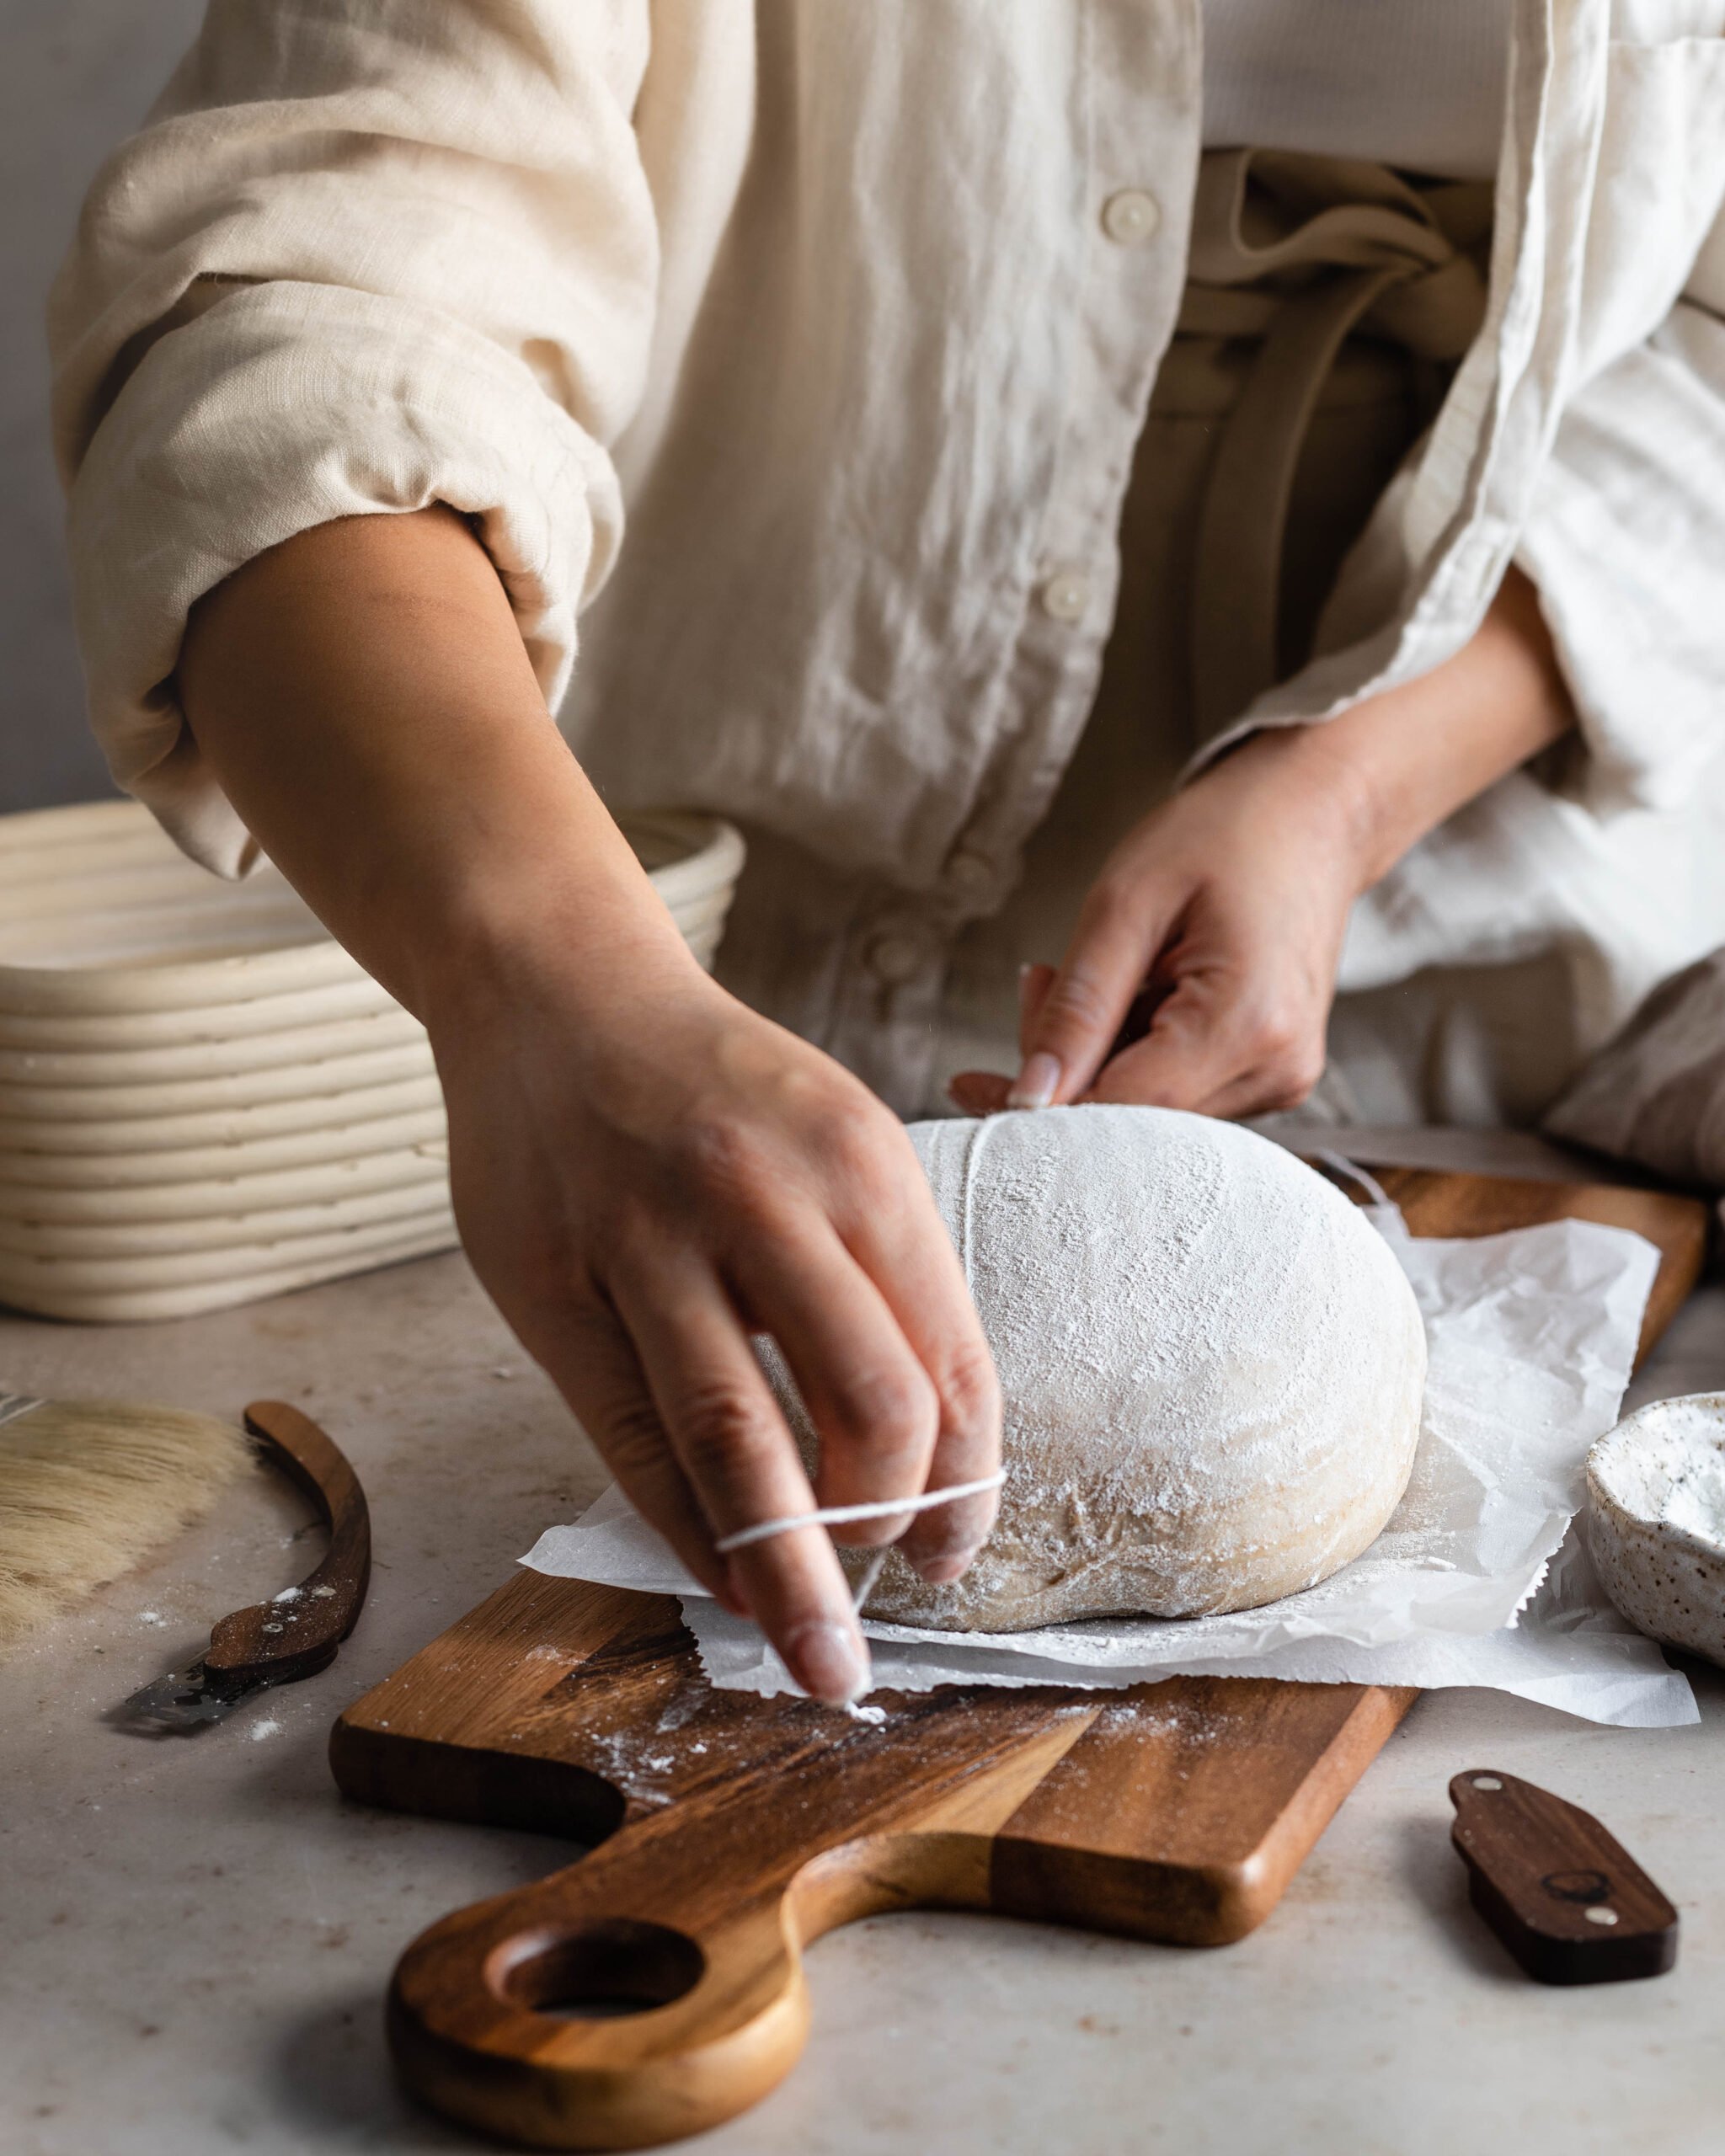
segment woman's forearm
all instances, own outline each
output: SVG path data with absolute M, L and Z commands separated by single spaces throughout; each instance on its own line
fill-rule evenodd
M 553 1380 L 636 1504 L 711 1592 L 756 1615 L 804 1688 L 837 1702 L 864 1685 L 868 1664 L 844 1576 L 824 1531 L 810 1528 L 722 1555 L 718 1539 L 823 1504 L 889 1504 L 932 1486 L 986 1481 L 998 1462 L 999 1406 L 991 1362 L 952 1246 L 901 1127 L 848 1073 L 726 995 L 701 969 L 547 716 L 507 600 L 489 559 L 458 518 L 437 511 L 328 525 L 259 558 L 201 603 L 185 643 L 179 686 L 195 739 L 249 829 L 339 936 L 428 1025 L 447 1105 L 451 1191 L 468 1256 L 507 1321 Z M 901 1548 L 933 1580 L 962 1572 L 994 1510 L 986 1493 L 909 1516 Z M 778 1340 L 822 1438 L 814 1486 L 748 1341 L 753 1329 Z M 857 1539 L 892 1539 L 906 1518 L 860 1523 Z
M 1342 801 L 1357 857 L 1359 889 L 1377 881 L 1419 840 L 1468 802 L 1562 738 L 1574 725 L 1574 710 L 1531 582 L 1513 568 L 1477 634 L 1455 656 L 1429 675 L 1363 702 L 1325 724 L 1259 734 L 1247 746 L 1251 754 L 1284 758 L 1290 776 L 1307 776 Z
M 613 969 L 643 941 L 669 957 L 678 939 L 629 849 L 556 730 L 532 672 L 510 604 L 487 553 L 452 511 L 351 518 L 312 529 L 251 562 L 199 603 L 185 638 L 177 678 L 198 747 L 248 827 L 334 931 L 400 1000 L 424 1018 L 453 983 L 538 945 Z

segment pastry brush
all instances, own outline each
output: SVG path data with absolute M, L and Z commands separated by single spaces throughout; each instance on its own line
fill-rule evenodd
M 154 1405 L 102 1401 L 52 1401 L 0 1391 L 0 1657 L 55 1616 L 142 1561 L 177 1534 L 207 1514 L 222 1490 L 255 1461 L 253 1446 L 239 1428 L 212 1416 Z

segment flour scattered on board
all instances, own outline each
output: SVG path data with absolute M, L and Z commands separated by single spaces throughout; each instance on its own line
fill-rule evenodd
M 253 1742 L 263 1741 L 280 1733 L 282 1726 L 280 1721 L 273 1718 L 266 1718 L 253 1723 L 249 1733 Z

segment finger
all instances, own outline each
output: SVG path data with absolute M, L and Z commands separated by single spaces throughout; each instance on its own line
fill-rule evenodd
M 983 1117 L 1004 1112 L 1012 1081 L 996 1073 L 964 1072 L 955 1075 L 948 1082 L 948 1096 L 964 1113 L 975 1117 Z
M 920 1496 L 927 1486 L 939 1425 L 939 1406 L 932 1382 L 877 1286 L 824 1220 L 810 1233 L 782 1232 L 752 1246 L 734 1266 L 747 1302 L 785 1358 L 821 1443 L 815 1492 L 822 1507 L 870 1504 Z M 843 1525 L 834 1538 L 844 1543 L 878 1546 L 897 1541 L 913 1516 L 903 1511 Z
M 1268 998 L 1253 995 L 1229 978 L 1189 977 L 1157 1008 L 1146 1038 L 1111 1059 L 1097 1077 L 1089 1098 L 1182 1108 L 1213 1115 L 1237 1115 L 1284 1104 L 1305 1096 L 1322 1065 L 1321 1054 L 1310 1081 L 1301 1081 L 1309 1057 L 1300 1026 L 1275 1015 Z
M 983 1480 L 998 1471 L 1001 1457 L 1001 1406 L 993 1360 L 959 1258 L 925 1178 L 905 1141 L 907 1172 L 852 1217 L 837 1218 L 846 1244 L 872 1281 L 933 1385 L 939 1420 L 927 1485 L 935 1488 Z M 916 1514 L 899 1545 L 904 1556 L 932 1583 L 955 1579 L 966 1569 L 994 1522 L 999 1493 L 991 1490 Z
M 969 1071 L 956 1074 L 948 1083 L 948 1096 L 953 1104 L 966 1114 L 982 1117 L 1005 1110 L 1013 1081 L 994 1072 Z M 1028 1037 L 1049 988 L 1056 976 L 1056 969 L 1045 963 L 1034 962 L 1020 967 L 1018 984 L 1019 1011 L 1018 1042 L 1021 1059 L 1028 1051 Z
M 1173 984 L 1153 976 L 1135 994 L 1110 1046 L 1105 1063 L 1146 1037 L 1151 1029 L 1156 1011 L 1172 991 Z
M 1024 1059 L 1007 1099 L 1010 1107 L 1034 1108 L 1075 1100 L 1089 1088 L 1175 924 L 1163 894 L 1104 883 L 1092 890 L 1063 961 L 1043 995 L 1026 1035 Z
M 620 1264 L 611 1284 L 613 1298 L 634 1346 L 661 1422 L 714 1537 L 814 1510 L 814 1495 L 795 1444 L 718 1275 L 692 1253 L 665 1251 L 646 1273 Z M 832 1543 L 822 1527 L 790 1530 L 734 1552 L 730 1561 L 751 1611 L 804 1690 L 836 1704 L 852 1699 L 868 1686 L 868 1659 Z
M 1015 1082 L 992 1072 L 972 1071 L 955 1074 L 948 1085 L 948 1097 L 964 1113 L 982 1117 L 1006 1111 Z M 1020 1014 L 1019 1043 L 1021 1059 L 1031 1052 L 1030 1043 L 1038 1017 L 1058 971 L 1054 966 L 1039 963 L 1026 964 L 1020 969 L 1019 990 Z M 1135 994 L 1109 1052 L 1113 1054 L 1147 1033 L 1151 1012 L 1167 990 L 1146 986 Z
M 599 1302 L 558 1313 L 554 1319 L 531 1328 L 539 1337 L 522 1342 L 546 1369 L 638 1513 L 664 1537 L 700 1583 L 736 1614 L 747 1615 L 746 1602 L 729 1561 L 715 1553 L 713 1535 L 692 1486 L 676 1460 L 629 1338 L 610 1307 Z
M 1098 1102 L 1124 1102 L 1203 1113 L 1209 1100 L 1245 1077 L 1256 1059 L 1252 1043 L 1217 998 L 1187 981 L 1159 1009 L 1146 1037 L 1107 1062 L 1086 1097 Z
M 1049 991 L 1057 975 L 1057 968 L 1039 961 L 1021 967 L 1019 979 L 1019 1047 L 1021 1056 L 1029 1054 L 1033 1028 Z
M 1301 1106 L 1312 1090 L 1311 1085 L 1299 1085 L 1280 1070 L 1255 1070 L 1204 1102 L 1199 1113 L 1222 1120 L 1238 1120 L 1287 1111 Z
M 1199 1112 L 1219 1118 L 1235 1119 L 1289 1110 L 1302 1105 L 1322 1075 L 1326 1050 L 1322 1036 L 1315 1033 L 1305 1048 L 1279 1050 L 1203 1101 Z

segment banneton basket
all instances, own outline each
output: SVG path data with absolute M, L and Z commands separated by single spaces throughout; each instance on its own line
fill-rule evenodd
M 121 801 L 0 817 L 0 1300 L 41 1315 L 85 1321 L 164 1319 L 230 1305 L 453 1246 L 443 1103 L 425 1033 L 330 937 L 269 863 L 239 884 L 220 882 L 184 857 L 139 804 Z M 665 813 L 626 820 L 625 830 L 692 952 L 710 969 L 745 854 L 740 834 L 713 817 Z

